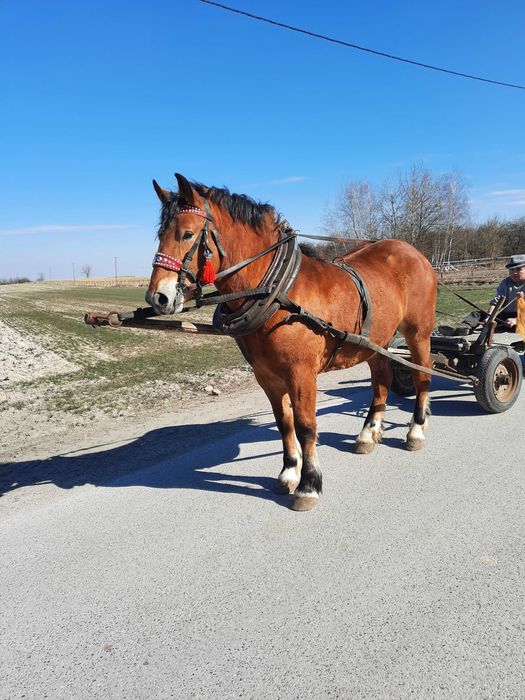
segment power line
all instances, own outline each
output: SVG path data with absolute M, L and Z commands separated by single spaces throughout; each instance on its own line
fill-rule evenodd
M 263 22 L 309 36 L 320 39 L 343 46 L 401 62 L 428 69 L 448 74 L 483 82 L 516 89 L 525 90 L 525 86 L 503 82 L 448 69 L 442 68 L 379 51 L 310 31 L 260 16 L 219 3 L 212 0 L 198 0 L 201 2 L 210 5 Z

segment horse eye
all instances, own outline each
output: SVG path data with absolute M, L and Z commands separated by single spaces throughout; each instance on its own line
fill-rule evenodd
M 192 238 L 194 234 L 193 233 L 192 231 L 185 231 L 183 235 L 183 240 L 188 240 Z

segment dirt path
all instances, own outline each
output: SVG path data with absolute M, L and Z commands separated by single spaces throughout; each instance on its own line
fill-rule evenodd
M 187 449 L 207 439 L 205 425 L 268 409 L 266 397 L 258 388 L 251 372 L 242 371 L 242 390 L 239 390 L 239 370 L 232 370 L 231 385 L 233 392 L 226 391 L 217 396 L 205 391 L 198 395 L 191 393 L 183 400 L 174 397 L 172 407 L 146 408 L 141 402 L 115 414 L 97 410 L 81 415 L 65 411 L 50 410 L 45 393 L 55 391 L 52 382 L 53 377 L 76 371 L 76 366 L 38 344 L 35 338 L 25 336 L 0 321 L 0 418 L 2 426 L 0 433 L 0 493 L 8 491 L 0 501 L 3 516 L 24 505 L 33 506 L 66 496 L 68 492 L 60 489 L 42 467 L 42 462 L 58 456 L 102 451 L 110 446 L 117 448 L 154 431 L 173 426 L 187 426 L 182 442 L 172 449 Z M 33 385 L 26 383 L 44 377 L 50 378 L 51 383 Z M 151 454 L 155 459 L 156 450 L 153 444 Z

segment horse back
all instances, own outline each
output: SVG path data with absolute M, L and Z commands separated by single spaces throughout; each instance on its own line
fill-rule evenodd
M 378 241 L 366 241 L 337 260 L 355 269 L 366 285 L 370 296 L 373 317 L 372 326 L 372 338 L 381 344 L 388 341 L 398 327 L 407 324 L 423 328 L 434 323 L 437 286 L 437 278 L 428 259 L 410 244 L 396 239 L 389 239 Z M 359 294 L 354 283 L 348 274 L 342 277 L 339 273 L 336 280 L 334 272 L 334 283 L 331 289 L 332 296 L 325 308 L 331 307 L 330 319 L 335 325 L 345 323 L 337 307 L 344 306 L 347 312 L 359 308 Z
M 387 287 L 391 292 L 410 294 L 427 292 L 432 296 L 436 292 L 437 280 L 434 270 L 426 257 L 409 243 L 396 239 L 388 239 L 369 243 L 351 251 L 340 259 L 346 263 L 354 267 L 372 287 L 379 288 Z

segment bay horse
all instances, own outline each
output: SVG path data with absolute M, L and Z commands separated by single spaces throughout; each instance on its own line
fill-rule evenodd
M 258 203 L 246 195 L 231 194 L 227 188 L 206 187 L 176 174 L 178 192 L 167 191 L 152 181 L 162 206 L 158 236 L 159 242 L 146 299 L 157 315 L 177 313 L 202 284 L 213 281 L 223 301 L 213 320 L 233 335 L 270 402 L 283 443 L 283 464 L 275 490 L 291 494 L 290 508 L 301 511 L 315 507 L 322 490 L 322 477 L 317 454 L 316 398 L 318 373 L 367 362 L 371 370 L 372 401 L 362 429 L 356 440 L 356 453 L 370 453 L 383 435 L 383 418 L 392 377 L 390 359 L 367 348 L 342 342 L 329 331 L 332 326 L 360 334 L 367 323 L 370 340 L 386 349 L 398 328 L 403 333 L 414 363 L 431 369 L 430 338 L 434 323 L 437 281 L 429 261 L 408 243 L 395 239 L 367 242 L 334 263 L 327 262 L 298 248 L 295 234 L 271 205 Z M 413 369 L 416 401 L 405 444 L 410 451 L 423 447 L 428 423 L 430 375 Z M 357 281 L 368 290 L 368 321 L 363 314 L 363 291 Z M 324 320 L 326 328 L 311 322 L 311 317 Z

